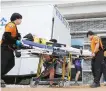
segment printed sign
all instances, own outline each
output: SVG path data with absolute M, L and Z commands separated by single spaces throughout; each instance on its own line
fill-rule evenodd
M 7 22 L 6 17 L 5 19 L 4 17 L 0 19 L 0 26 L 5 26 Z
M 58 16 L 58 17 L 67 28 L 69 29 L 69 25 L 59 12 L 60 11 L 56 10 L 56 16 Z

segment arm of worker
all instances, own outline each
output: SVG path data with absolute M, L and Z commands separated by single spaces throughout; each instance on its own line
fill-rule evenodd
M 93 58 L 95 55 L 95 54 L 99 48 L 99 43 L 97 43 L 95 47 L 95 49 L 93 53 L 92 54 Z
M 16 41 L 16 37 L 15 39 L 16 35 L 16 27 L 13 23 L 9 23 L 5 28 L 4 38 L 9 41 L 13 42 L 14 44 Z
M 95 49 L 94 52 L 95 54 L 99 48 L 99 43 L 96 43 Z
M 21 40 L 21 34 L 19 32 L 17 35 L 17 40 Z
M 3 37 L 3 41 L 15 43 L 16 41 L 13 37 L 12 39 L 11 32 L 4 32 Z
M 95 56 L 95 52 L 96 54 L 99 48 L 99 37 L 95 37 L 95 48 L 93 53 L 92 56 Z

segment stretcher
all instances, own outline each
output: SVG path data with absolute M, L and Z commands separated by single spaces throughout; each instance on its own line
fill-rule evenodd
M 54 47 L 46 45 L 36 43 L 26 40 L 22 40 L 22 44 L 23 46 L 27 46 L 27 49 L 23 49 L 19 50 L 19 52 L 31 54 L 39 56 L 39 62 L 37 72 L 37 77 L 33 79 L 33 77 L 31 81 L 34 81 L 32 82 L 31 83 L 31 87 L 32 87 L 39 84 L 40 78 L 44 76 L 48 70 L 50 70 L 52 68 L 52 64 L 53 65 L 58 61 L 60 61 L 57 59 L 61 58 L 63 59 L 62 66 L 62 75 L 61 79 L 53 79 L 53 81 L 57 81 L 59 86 L 64 86 L 64 85 L 66 81 L 70 81 L 71 77 L 71 73 L 72 57 L 74 55 L 81 55 L 80 50 L 79 50 L 75 48 L 58 47 Z M 49 69 L 45 69 L 42 73 L 41 70 L 44 62 L 43 59 L 43 55 L 46 55 L 44 54 L 49 55 L 50 55 L 54 57 L 53 60 L 54 60 L 50 67 L 47 68 Z M 68 58 L 68 72 L 67 79 L 65 79 L 66 73 L 65 65 L 67 60 Z
M 29 52 L 32 53 L 44 54 L 53 55 L 53 53 L 58 53 L 55 55 L 60 55 L 58 54 L 62 55 L 60 54 L 65 55 L 67 53 L 68 55 L 69 52 L 73 54 L 71 55 L 80 55 L 80 50 L 75 48 L 69 47 L 71 48 L 61 47 L 54 47 L 50 46 L 37 43 L 31 42 L 33 41 L 22 40 L 22 45 L 25 46 L 29 47 L 29 49 L 25 49 L 25 50 L 22 49 L 23 54 L 24 52 L 27 53 Z M 27 50 L 27 51 L 26 52 L 26 50 Z
M 39 79 L 40 78 L 46 74 L 46 72 L 52 68 L 52 64 L 53 65 L 58 62 L 61 57 L 63 59 L 62 66 L 62 74 L 61 81 L 65 81 L 65 76 L 66 72 L 65 71 L 65 67 L 66 59 L 68 58 L 69 61 L 68 61 L 70 65 L 67 66 L 71 66 L 70 62 L 71 64 L 71 58 L 70 60 L 71 56 L 69 59 L 70 53 L 68 51 L 61 49 L 57 47 L 54 47 L 40 44 L 25 40 L 22 40 L 22 44 L 23 46 L 27 46 L 27 49 L 23 49 L 19 50 L 19 52 L 32 54 L 40 56 L 39 57 L 39 62 L 37 72 L 37 78 L 39 78 L 35 81 L 34 79 L 35 83 L 36 82 L 41 79 Z M 46 70 L 41 73 L 41 70 L 44 62 L 43 59 L 43 55 L 46 55 L 44 54 L 49 55 L 50 55 L 54 57 L 53 60 L 55 60 L 50 66 L 50 67 L 47 68 L 49 69 L 44 69 Z M 70 74 L 71 70 L 71 67 L 68 67 L 69 71 L 68 72 L 68 80 L 72 79 L 71 78 L 71 72 Z M 59 79 L 57 80 L 55 81 L 59 81 L 60 83 L 60 79 Z M 53 81 L 55 80 L 54 78 Z

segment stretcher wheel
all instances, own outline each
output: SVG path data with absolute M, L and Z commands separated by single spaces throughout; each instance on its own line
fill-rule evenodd
M 65 83 L 64 81 L 60 81 L 58 84 L 59 87 L 64 87 Z
M 33 77 L 30 81 L 30 87 L 34 87 L 34 83 L 36 82 L 33 81 Z
M 30 82 L 30 87 L 37 87 L 39 83 L 39 80 L 34 80 L 37 78 L 32 78 Z
M 64 84 L 65 87 L 69 87 L 70 85 L 70 81 L 66 81 Z

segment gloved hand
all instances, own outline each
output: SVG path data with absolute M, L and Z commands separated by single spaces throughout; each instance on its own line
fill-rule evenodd
M 17 40 L 16 42 L 16 46 L 21 46 L 22 45 L 20 40 Z

